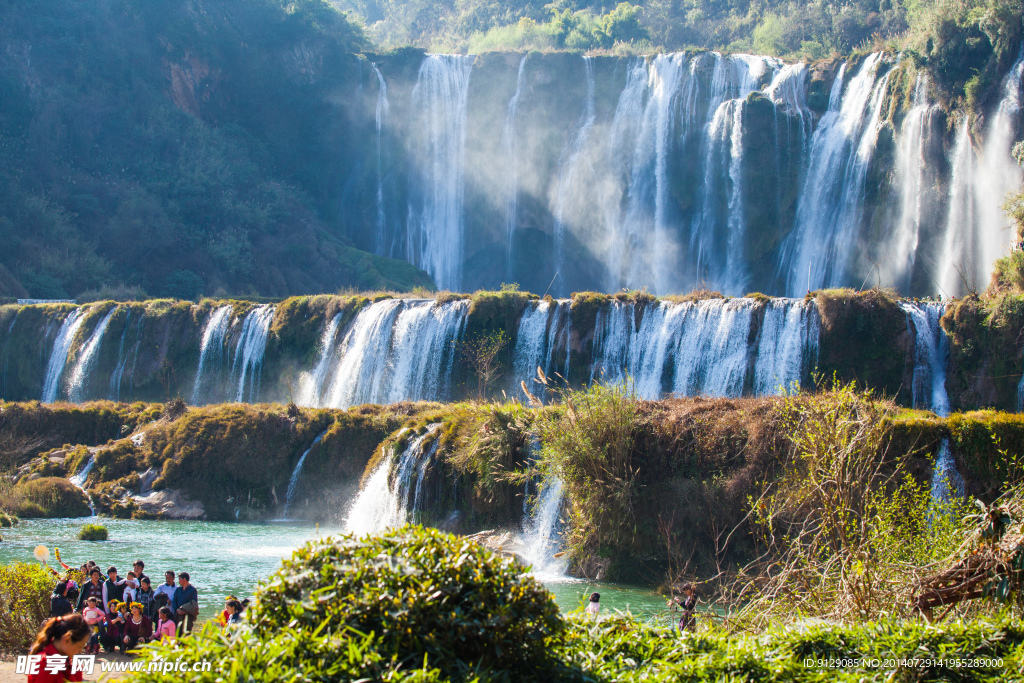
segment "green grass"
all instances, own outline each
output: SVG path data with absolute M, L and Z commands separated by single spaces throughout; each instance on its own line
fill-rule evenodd
M 108 530 L 105 526 L 97 524 L 87 524 L 80 529 L 78 536 L 79 540 L 92 541 L 103 541 L 108 540 Z

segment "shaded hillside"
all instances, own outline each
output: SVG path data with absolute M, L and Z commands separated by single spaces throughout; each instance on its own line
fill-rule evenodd
M 140 0 L 85 2 L 66 0 L 41 4 L 19 1 L 0 2 L 0 296 L 67 297 L 104 286 L 123 284 L 153 295 L 193 297 L 206 293 L 283 295 L 332 291 L 345 287 L 408 289 L 433 286 L 428 276 L 412 266 L 354 249 L 339 228 L 347 208 L 336 203 L 338 168 L 351 163 L 352 149 L 363 137 L 366 118 L 354 119 L 342 104 L 359 87 L 364 67 L 355 53 L 367 45 L 360 29 L 322 2 Z

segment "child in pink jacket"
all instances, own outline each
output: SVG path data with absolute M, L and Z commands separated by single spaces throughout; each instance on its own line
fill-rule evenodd
M 159 613 L 159 620 L 152 636 L 154 641 L 174 640 L 176 632 L 176 627 L 175 623 L 171 618 L 171 612 L 169 608 L 165 606 L 160 608 Z

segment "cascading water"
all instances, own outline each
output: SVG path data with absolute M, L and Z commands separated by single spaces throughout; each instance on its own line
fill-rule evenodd
M 560 527 L 560 515 L 564 497 L 564 484 L 557 476 L 549 475 L 544 478 L 539 487 L 533 514 L 524 520 L 523 532 L 520 541 L 522 559 L 530 565 L 532 574 L 549 579 L 564 578 L 568 563 L 566 559 L 554 557 L 561 548 Z
M 973 190 L 975 161 L 969 121 L 966 115 L 958 126 L 953 154 L 948 202 L 949 207 L 942 250 L 938 267 L 940 282 L 939 287 L 944 296 L 951 297 L 968 290 L 976 285 L 978 280 L 974 265 L 977 251 L 977 228 L 975 221 L 974 194 Z
M 787 282 L 786 290 L 790 296 L 797 297 L 810 290 L 847 284 L 850 261 L 861 225 L 865 179 L 878 137 L 879 121 L 889 74 L 881 53 L 872 53 L 847 84 L 846 63 L 842 67 L 832 87 L 828 111 L 822 118 L 812 138 L 808 171 L 798 202 L 796 225 L 784 246 L 784 254 L 779 264 L 779 276 Z
M 753 394 L 758 395 L 780 394 L 791 391 L 816 361 L 820 319 L 815 305 L 798 300 L 773 299 L 766 307 L 760 330 L 755 364 Z
M 84 488 L 87 478 L 94 466 L 95 462 L 95 454 L 90 454 L 89 459 L 81 470 L 68 478 L 71 483 L 85 493 L 92 516 L 96 516 L 96 511 L 94 503 L 91 496 Z
M 317 406 L 321 404 L 323 391 L 334 360 L 335 342 L 339 326 L 344 314 L 339 312 L 331 320 L 324 332 L 319 343 L 318 359 L 311 372 L 302 374 L 299 381 L 298 404 L 306 406 Z
M 1017 136 L 1021 109 L 1021 90 L 1024 73 L 1024 47 L 1022 53 L 1002 82 L 1002 98 L 987 130 L 985 143 L 977 163 L 974 186 L 976 217 L 979 226 L 977 248 L 976 267 L 978 287 L 989 281 L 995 261 L 1006 253 L 1007 246 L 1016 242 L 1016 234 L 1012 221 L 1002 207 L 1009 192 L 1018 192 L 1024 179 L 1024 171 L 1010 153 Z
M 129 306 L 126 311 L 126 316 L 124 325 L 120 339 L 115 367 L 109 381 L 109 400 L 120 401 L 122 378 L 128 361 L 128 357 L 125 353 L 125 347 L 127 334 L 131 323 L 131 315 L 132 311 Z
M 375 114 L 377 176 L 376 203 L 377 210 L 375 244 L 377 253 L 381 255 L 389 255 L 386 242 L 387 238 L 386 232 L 387 228 L 384 195 L 382 164 L 382 145 L 383 131 L 390 108 L 387 96 L 387 84 L 382 74 L 375 64 L 370 63 L 378 82 L 378 96 L 376 101 Z
M 415 189 L 409 209 L 405 258 L 430 273 L 439 288 L 458 291 L 462 281 L 464 172 L 468 89 L 474 56 L 428 54 L 424 59 L 412 95 L 412 107 L 419 117 L 417 122 L 420 138 L 414 157 L 413 185 Z
M 323 405 L 338 408 L 367 403 L 391 403 L 403 400 L 442 399 L 447 395 L 455 351 L 455 342 L 460 338 L 465 325 L 470 302 L 462 300 L 441 304 L 428 300 L 385 300 L 373 304 L 359 312 L 341 343 L 339 358 L 330 387 L 324 396 Z
M 286 496 L 286 501 L 283 510 L 283 518 L 288 520 L 288 515 L 299 480 L 304 462 L 309 454 L 321 441 L 328 431 L 325 431 L 317 436 L 310 446 L 302 455 L 297 462 L 289 481 Z
M 46 370 L 42 394 L 42 403 L 51 403 L 56 401 L 60 387 L 60 381 L 65 369 L 71 345 L 85 318 L 84 309 L 76 308 L 65 318 L 55 339 Z
M 560 170 L 556 182 L 556 194 L 553 216 L 554 220 L 555 274 L 556 291 L 562 291 L 562 273 L 564 269 L 564 250 L 565 234 L 573 203 L 580 197 L 580 185 L 587 183 L 589 179 L 583 176 L 586 164 L 583 152 L 587 147 L 590 133 L 595 121 L 595 87 L 592 57 L 583 57 L 586 83 L 586 98 L 581 116 L 561 155 L 558 164 Z
M 208 375 L 211 370 L 219 371 L 224 353 L 224 342 L 231 319 L 234 306 L 226 305 L 214 310 L 207 321 L 203 333 L 200 350 L 200 354 L 192 396 L 192 405 L 198 405 L 204 397 L 204 373 Z
M 945 310 L 945 305 L 936 303 L 917 304 L 901 303 L 901 307 L 907 315 L 908 332 L 913 327 L 915 346 L 912 392 L 914 407 L 930 409 L 940 416 L 948 416 L 950 407 L 945 383 L 946 379 L 946 362 L 949 351 L 948 340 L 939 322 Z
M 521 59 L 518 70 L 516 89 L 508 105 L 502 138 L 504 143 L 507 167 L 506 188 L 506 221 L 507 245 L 506 278 L 511 282 L 513 278 L 514 238 L 516 228 L 519 186 L 518 171 L 518 150 L 515 123 L 520 99 L 525 82 L 525 71 L 528 55 L 524 55 Z
M 410 439 L 401 454 L 397 457 L 392 450 L 383 458 L 353 502 L 346 519 L 346 532 L 361 535 L 376 533 L 405 524 L 409 517 L 409 494 L 414 473 L 419 473 L 417 466 L 421 459 L 431 457 L 434 452 L 434 437 L 441 424 L 436 423 L 428 426 L 424 433 Z M 391 478 L 392 466 L 396 470 L 393 484 Z
M 70 374 L 67 383 L 70 402 L 81 403 L 84 399 L 84 386 L 96 356 L 99 350 L 103 337 L 111 319 L 119 308 L 115 305 L 103 317 L 79 352 L 77 360 Z
M 943 504 L 951 501 L 953 497 L 964 497 L 964 480 L 957 470 L 951 449 L 949 438 L 943 437 L 936 458 L 931 481 L 931 500 L 933 505 Z
M 919 74 L 916 81 L 912 107 L 905 117 L 901 129 L 896 158 L 896 173 L 901 196 L 899 221 L 885 260 L 884 280 L 894 284 L 902 291 L 910 291 L 926 209 L 931 200 L 930 189 L 935 183 L 935 173 L 928 167 L 927 146 L 932 133 L 932 118 L 938 108 L 929 100 L 927 75 Z
M 232 378 L 237 378 L 237 391 L 235 399 L 238 403 L 244 400 L 252 402 L 258 399 L 263 358 L 270 326 L 276 309 L 270 305 L 264 305 L 255 308 L 247 315 L 243 324 L 235 352 L 232 370 Z

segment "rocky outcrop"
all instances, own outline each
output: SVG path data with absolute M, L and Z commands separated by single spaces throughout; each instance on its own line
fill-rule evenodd
M 201 502 L 188 499 L 180 490 L 165 489 L 158 491 L 152 491 L 144 495 L 135 495 L 130 498 L 141 512 L 148 516 L 165 519 L 186 519 L 191 520 L 203 518 L 205 514 L 204 506 Z

